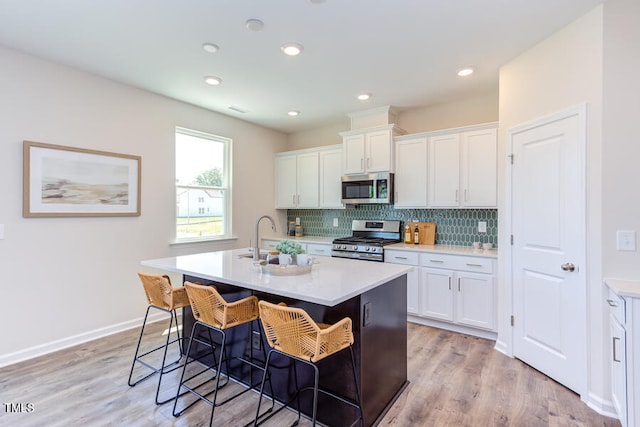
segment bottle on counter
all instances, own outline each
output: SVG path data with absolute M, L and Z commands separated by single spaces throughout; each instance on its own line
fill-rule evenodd
M 416 225 L 414 231 L 414 244 L 419 244 L 419 228 L 417 224 Z
M 406 224 L 405 226 L 404 239 L 404 243 L 406 244 L 410 244 L 411 242 L 411 230 L 409 224 Z
M 295 237 L 302 237 L 303 235 L 303 229 L 301 225 L 296 225 L 295 228 Z
M 289 221 L 288 228 L 288 235 L 292 237 L 295 236 L 295 227 L 296 229 L 295 221 Z

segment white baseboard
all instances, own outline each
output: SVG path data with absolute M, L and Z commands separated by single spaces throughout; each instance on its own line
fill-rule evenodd
M 581 400 L 588 406 L 600 414 L 612 418 L 619 419 L 612 401 L 608 399 L 604 399 L 600 396 L 598 396 L 592 393 L 588 393 L 587 396 L 581 396 Z
M 3 355 L 0 355 L 0 368 L 54 352 L 93 340 L 134 328 L 138 328 L 142 326 L 143 316 L 129 321 L 97 329 L 69 337 Z M 155 312 L 157 313 L 149 313 L 148 322 L 149 323 L 169 318 L 165 313 Z
M 497 333 L 489 331 L 454 324 L 426 318 L 409 314 L 408 319 L 409 322 L 415 323 L 423 325 L 465 334 L 496 341 L 497 337 Z

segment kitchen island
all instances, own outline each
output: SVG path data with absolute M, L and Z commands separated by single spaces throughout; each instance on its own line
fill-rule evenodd
M 184 279 L 214 285 L 230 302 L 251 295 L 275 303 L 281 302 L 304 309 L 319 323 L 334 323 L 347 316 L 352 318 L 357 378 L 360 387 L 365 426 L 374 425 L 383 415 L 407 384 L 407 301 L 406 274 L 410 268 L 401 265 L 326 257 L 317 257 L 310 273 L 296 276 L 279 276 L 263 273 L 260 267 L 253 262 L 247 249 L 239 249 L 142 261 L 142 265 L 156 269 L 180 273 Z M 351 377 L 348 352 L 341 352 L 319 362 L 321 386 L 351 397 L 356 394 Z M 259 331 L 250 329 L 250 325 L 240 325 L 227 334 L 232 357 L 251 353 L 256 359 L 262 359 L 262 349 L 266 344 L 262 335 L 262 341 L 257 344 L 255 338 Z M 318 421 L 330 425 L 341 425 L 356 417 L 353 409 L 339 405 L 331 399 L 321 398 L 318 404 Z M 274 395 L 280 401 L 290 400 L 294 382 L 288 369 L 278 369 L 273 375 Z M 232 376 L 245 383 L 256 382 L 260 372 L 250 372 L 238 365 L 232 365 Z M 183 316 L 185 334 L 189 334 L 194 321 L 189 308 L 185 308 Z M 297 369 L 301 384 L 306 381 L 311 373 Z M 303 412 L 309 413 L 310 398 L 301 402 Z M 283 358 L 282 365 L 288 368 L 287 361 Z

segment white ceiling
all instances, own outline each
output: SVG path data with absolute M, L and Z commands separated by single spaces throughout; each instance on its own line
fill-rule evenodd
M 0 0 L 0 44 L 157 93 L 288 133 L 317 127 L 345 118 L 348 113 L 388 105 L 404 109 L 421 107 L 487 93 L 497 93 L 499 67 L 517 55 L 590 10 L 603 0 L 326 0 L 322 2 L 301 0 Z M 298 57 L 286 57 L 280 50 L 281 44 L 294 40 L 304 45 L 304 52 Z M 457 68 L 468 65 L 475 67 L 477 72 L 464 80 L 456 75 Z M 264 21 L 264 30 L 255 33 L 244 26 L 251 18 Z M 216 87 L 205 85 L 204 75 L 218 75 L 224 82 Z M 205 53 L 201 47 L 204 42 L 216 43 L 221 49 L 215 54 Z M 355 96 L 361 92 L 370 92 L 374 96 L 367 102 L 356 101 Z M 291 109 L 302 113 L 293 119 L 286 114 Z M 243 114 L 229 110 L 230 105 L 247 111 Z

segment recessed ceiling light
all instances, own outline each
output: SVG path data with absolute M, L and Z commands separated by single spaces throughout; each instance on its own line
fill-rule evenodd
M 470 67 L 465 67 L 467 68 L 460 69 L 457 73 L 458 76 L 464 77 L 473 74 L 474 70 L 474 69 Z
M 216 76 L 205 76 L 204 79 L 207 84 L 216 86 L 221 84 L 222 80 L 222 79 Z
M 219 48 L 216 44 L 210 43 L 203 43 L 202 45 L 202 49 L 207 52 L 210 53 L 216 53 L 219 49 Z
M 248 19 L 245 24 L 247 29 L 251 31 L 256 31 L 254 32 L 261 31 L 264 27 L 264 22 L 258 19 Z
M 287 113 L 288 115 L 294 117 L 299 115 L 300 113 L 300 111 L 292 110 Z
M 369 100 L 371 96 L 371 94 L 367 93 L 364 93 L 357 95 L 357 99 L 362 101 Z
M 281 49 L 286 55 L 291 56 L 295 56 L 299 55 L 302 51 L 304 47 L 300 44 L 295 42 L 289 42 L 289 43 L 282 44 Z

